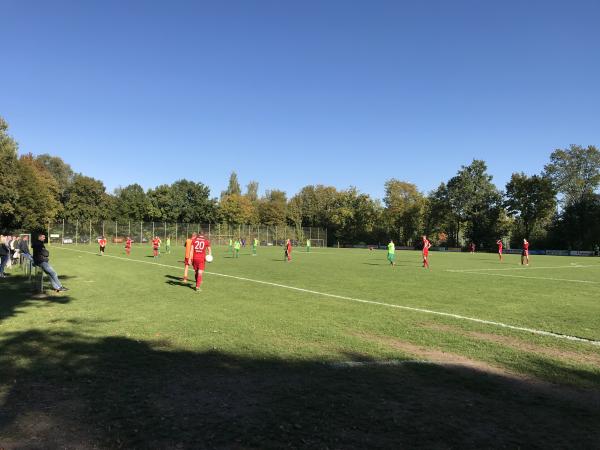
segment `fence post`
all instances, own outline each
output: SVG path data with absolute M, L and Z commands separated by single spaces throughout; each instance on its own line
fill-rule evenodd
M 76 220 L 76 224 L 75 237 L 75 245 L 78 245 L 78 220 Z
M 140 244 L 144 243 L 143 242 L 143 223 L 144 222 L 140 221 Z
M 113 242 L 115 242 L 118 237 L 118 223 L 119 222 L 115 221 L 115 235 L 113 239 Z
M 178 224 L 176 221 L 175 226 L 175 242 L 177 246 L 178 244 Z
M 164 222 L 164 239 L 166 240 L 167 235 L 166 222 Z
M 48 233 L 47 235 L 48 243 L 50 246 L 50 220 L 48 223 Z
M 128 237 L 131 238 L 131 222 L 129 219 L 128 224 Z
M 91 245 L 92 232 L 91 225 L 91 218 L 89 221 L 89 234 L 88 245 Z
M 105 223 L 103 219 L 102 224 L 102 236 L 105 237 Z
M 65 244 L 64 243 L 65 225 L 65 220 L 63 217 L 62 232 L 61 245 Z

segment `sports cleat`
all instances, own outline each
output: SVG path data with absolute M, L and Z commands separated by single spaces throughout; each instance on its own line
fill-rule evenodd
M 200 286 L 199 288 L 198 286 L 195 288 L 195 292 L 201 292 Z

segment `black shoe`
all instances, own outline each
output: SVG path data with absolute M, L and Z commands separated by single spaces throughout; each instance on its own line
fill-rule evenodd
M 57 292 L 61 292 L 68 291 L 69 289 L 63 286 L 64 287 L 59 288 L 57 291 Z

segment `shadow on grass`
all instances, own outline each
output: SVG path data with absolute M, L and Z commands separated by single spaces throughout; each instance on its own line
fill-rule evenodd
M 195 352 L 168 349 L 164 343 L 142 342 L 120 337 L 93 338 L 86 335 L 32 330 L 5 334 L 0 339 L 0 434 L 3 446 L 9 448 L 317 448 L 501 448 L 532 447 L 597 448 L 600 443 L 600 414 L 597 403 L 556 396 L 533 384 L 466 368 L 411 362 L 383 365 L 359 355 L 346 354 L 349 364 L 327 364 L 321 361 L 242 357 L 217 351 Z
M 60 303 L 64 304 L 71 302 L 71 297 L 63 293 L 55 293 L 51 288 L 46 277 L 44 285 L 45 289 L 44 294 L 36 294 L 36 284 L 35 277 L 32 277 L 30 282 L 26 276 L 19 274 L 15 274 L 0 280 L 0 323 L 4 320 L 17 314 L 23 313 L 23 309 L 34 306 L 37 307 Z M 61 282 L 74 278 L 67 275 L 58 275 Z

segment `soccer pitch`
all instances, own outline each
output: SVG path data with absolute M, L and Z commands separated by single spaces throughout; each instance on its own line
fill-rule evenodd
M 216 260 L 207 266 L 201 293 L 181 282 L 183 247 L 153 259 L 151 247 L 135 247 L 128 258 L 122 246 L 108 245 L 106 256 L 98 257 L 95 246 L 50 246 L 51 262 L 70 292 L 34 299 L 30 285 L 17 269 L 0 286 L 0 448 L 81 448 L 213 448 L 520 447 L 599 447 L 600 437 L 600 258 L 532 256 L 530 267 L 521 267 L 519 255 L 506 255 L 502 264 L 494 254 L 430 253 L 431 270 L 421 268 L 420 252 L 397 251 L 395 267 L 390 267 L 382 250 L 295 248 L 290 263 L 284 262 L 283 248 L 260 247 L 255 257 L 247 246 L 236 260 L 224 246 L 212 249 Z

